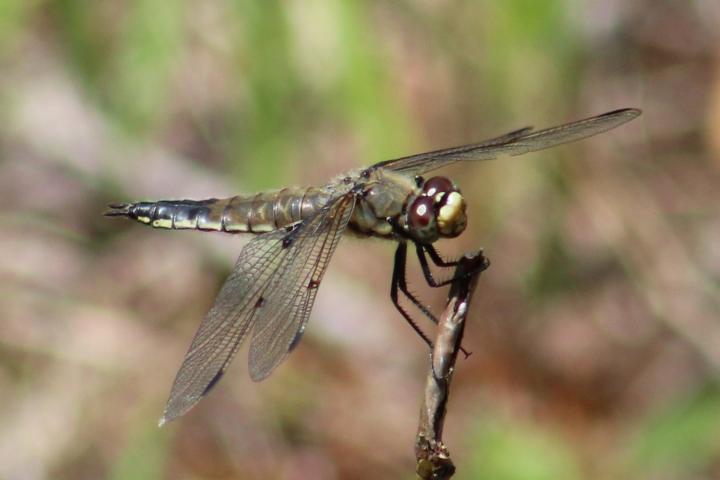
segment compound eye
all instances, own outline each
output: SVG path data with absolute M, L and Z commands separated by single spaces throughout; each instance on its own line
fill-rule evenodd
M 433 198 L 425 196 L 419 196 L 413 203 L 408 216 L 409 227 L 416 229 L 422 229 L 428 226 L 434 218 L 435 214 L 434 209 L 434 202 Z
M 426 181 L 423 187 L 423 193 L 430 197 L 436 197 L 438 193 L 442 194 L 447 192 L 454 191 L 455 189 L 451 181 L 445 177 L 441 177 L 433 177 Z

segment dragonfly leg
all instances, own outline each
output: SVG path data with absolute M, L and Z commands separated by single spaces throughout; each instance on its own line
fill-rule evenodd
M 437 251 L 432 245 L 428 244 L 422 246 L 431 258 L 434 264 L 440 267 L 455 267 L 459 264 L 459 260 L 452 260 L 448 261 L 443 259 Z
M 439 323 L 437 317 L 414 296 L 408 289 L 406 279 L 406 269 L 407 247 L 406 242 L 400 242 L 396 251 L 394 265 L 391 287 L 391 298 L 396 308 L 415 331 L 425 342 L 432 349 L 433 343 L 425 333 L 420 328 L 415 321 L 403 307 L 399 304 L 398 297 L 398 290 L 402 291 L 411 302 L 428 318 L 435 324 Z M 466 358 L 471 354 L 461 346 L 461 350 Z
M 461 278 L 455 276 L 440 282 L 436 281 L 433 275 L 426 257 L 426 253 L 430 256 L 434 264 L 443 268 L 449 268 L 457 265 L 459 261 L 447 261 L 443 260 L 434 248 L 430 245 L 423 245 L 416 242 L 416 250 L 419 262 L 428 285 L 434 288 L 437 288 L 445 286 Z M 489 265 L 487 262 L 477 267 L 477 270 L 485 270 Z M 472 271 L 465 274 L 466 276 L 476 273 L 476 271 Z
M 426 344 L 432 348 L 432 342 L 406 310 L 399 302 L 398 295 L 398 290 L 402 291 L 425 315 L 437 324 L 437 319 L 408 291 L 406 281 L 406 267 L 407 245 L 405 242 L 399 242 L 398 247 L 396 250 L 393 271 L 390 296 L 394 305 L 408 323 L 423 340 Z

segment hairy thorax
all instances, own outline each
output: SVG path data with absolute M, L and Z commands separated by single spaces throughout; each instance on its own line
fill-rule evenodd
M 392 227 L 387 218 L 400 218 L 406 209 L 409 199 L 417 194 L 419 190 L 414 180 L 406 176 L 382 169 L 369 172 L 369 178 L 363 179 L 364 187 L 361 194 L 358 198 L 349 226 L 351 232 L 364 237 L 371 236 L 390 239 L 396 238 Z

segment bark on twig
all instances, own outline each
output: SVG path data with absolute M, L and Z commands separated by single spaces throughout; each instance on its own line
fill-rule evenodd
M 416 473 L 421 480 L 434 480 L 449 479 L 456 471 L 447 448 L 442 440 L 442 434 L 450 385 L 456 359 L 461 346 L 464 328 L 464 322 L 471 297 L 481 272 L 488 267 L 489 263 L 482 253 L 468 254 L 461 258 L 455 272 L 446 307 L 439 321 L 426 382 L 415 446 L 416 462 Z

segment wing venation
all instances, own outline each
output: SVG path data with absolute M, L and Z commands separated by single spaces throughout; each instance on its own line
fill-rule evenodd
M 282 361 L 305 328 L 319 283 L 337 244 L 348 223 L 354 207 L 355 197 L 351 192 L 342 192 L 319 211 L 289 231 L 280 229 L 257 236 L 244 247 L 232 271 L 220 291 L 213 306 L 203 320 L 177 373 L 160 425 L 181 415 L 195 405 L 219 380 L 249 332 L 253 331 L 250 355 L 251 377 L 256 380 L 264 378 Z M 305 288 L 311 281 L 315 283 L 313 288 Z
M 530 128 L 520 129 L 498 137 L 475 144 L 449 148 L 381 162 L 373 166 L 385 168 L 410 175 L 418 175 L 460 161 L 474 161 L 494 159 L 503 156 L 515 156 L 545 149 L 586 138 L 615 128 L 641 115 L 641 110 L 629 108 L 614 111 L 570 123 L 535 131 Z

